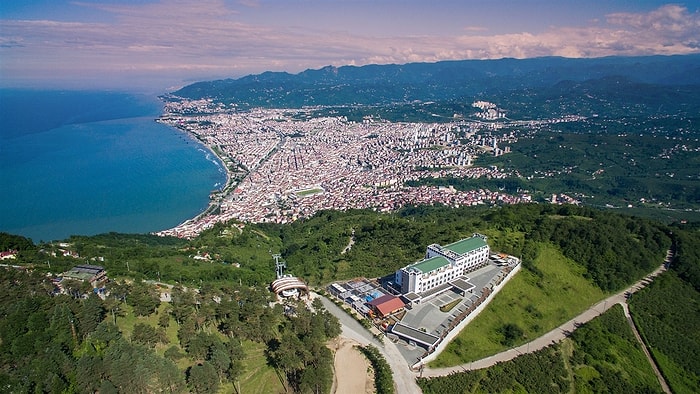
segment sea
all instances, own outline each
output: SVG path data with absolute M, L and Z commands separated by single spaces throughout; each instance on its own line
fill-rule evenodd
M 156 122 L 164 106 L 155 96 L 107 91 L 55 91 L 0 89 L 0 231 L 30 237 L 35 243 L 66 239 L 72 235 L 92 235 L 109 232 L 132 233 L 148 233 L 173 227 L 205 210 L 212 190 L 221 190 L 227 179 L 221 163 L 207 148 L 186 133 Z

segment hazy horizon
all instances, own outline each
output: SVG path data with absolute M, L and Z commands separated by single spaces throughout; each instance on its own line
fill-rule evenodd
M 4 2 L 0 6 L 0 87 L 107 89 L 159 92 L 170 90 L 196 81 L 237 77 L 269 71 L 299 72 L 326 66 L 381 64 L 473 59 L 526 58 L 556 56 L 575 58 L 587 57 L 690 54 L 700 52 L 700 7 L 661 1 L 528 1 L 500 0 L 488 2 L 466 1 L 445 1 L 435 5 L 420 1 L 343 1 L 299 0 L 280 2 L 259 0 L 226 1 L 222 0 L 98 1 L 41 0 Z

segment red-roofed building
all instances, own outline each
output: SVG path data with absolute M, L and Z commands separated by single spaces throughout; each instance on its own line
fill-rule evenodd
M 17 250 L 7 250 L 9 251 L 4 251 L 0 252 L 0 260 L 12 259 L 16 259 L 18 252 Z
M 385 317 L 391 314 L 403 309 L 405 305 L 403 301 L 399 298 L 395 296 L 391 295 L 385 295 L 368 302 L 367 304 L 372 310 L 375 314 L 381 317 Z

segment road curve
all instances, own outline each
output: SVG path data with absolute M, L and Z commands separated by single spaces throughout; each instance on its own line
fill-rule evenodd
M 325 308 L 339 319 L 342 329 L 341 336 L 356 341 L 364 346 L 370 344 L 376 347 L 384 356 L 392 371 L 396 392 L 403 394 L 418 394 L 422 392 L 415 379 L 416 375 L 410 370 L 407 362 L 399 352 L 394 343 L 390 341 L 386 341 L 382 344 L 377 341 L 368 330 L 361 326 L 357 321 L 336 305 L 325 297 L 318 295 L 313 295 L 320 298 Z
M 581 324 L 587 322 L 600 315 L 616 304 L 621 304 L 626 305 L 626 294 L 635 292 L 646 286 L 650 282 L 661 273 L 666 270 L 666 265 L 670 260 L 671 256 L 671 252 L 669 251 L 665 262 L 654 271 L 645 277 L 624 290 L 605 299 L 595 304 L 584 312 L 540 337 L 532 341 L 517 347 L 509 349 L 503 352 L 479 360 L 455 366 L 442 368 L 432 368 L 424 367 L 421 376 L 424 377 L 432 377 L 445 376 L 457 372 L 462 372 L 466 370 L 480 369 L 492 366 L 499 362 L 507 361 L 511 360 L 520 355 L 527 353 L 534 352 L 559 341 L 563 340 Z

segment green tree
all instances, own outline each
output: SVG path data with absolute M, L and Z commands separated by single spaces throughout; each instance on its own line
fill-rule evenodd
M 103 362 L 102 357 L 98 355 L 86 354 L 77 360 L 76 369 L 81 372 L 75 375 L 75 381 L 79 392 L 83 392 L 85 393 L 98 391 L 101 382 L 107 374 Z
M 186 348 L 188 354 L 191 359 L 195 361 L 202 361 L 206 360 L 209 353 L 210 349 L 213 345 L 218 339 L 214 335 L 208 334 L 204 332 L 198 332 L 191 337 Z
M 171 314 L 170 313 L 171 308 L 169 307 L 167 308 L 163 308 L 160 313 L 159 311 L 158 322 L 158 326 L 163 329 L 167 329 L 169 327 Z
M 207 359 L 214 368 L 215 369 L 220 380 L 221 381 L 225 380 L 228 376 L 231 366 L 231 359 L 229 355 L 225 346 L 221 343 L 211 346 Z
M 229 358 L 231 362 L 227 371 L 228 378 L 232 381 L 238 380 L 244 370 L 243 360 L 245 357 L 245 353 L 241 344 L 237 339 L 233 339 L 225 343 L 225 344 Z
M 77 344 L 76 318 L 68 305 L 63 303 L 55 305 L 50 321 L 49 330 L 53 338 L 53 343 L 61 347 L 64 353 L 69 353 Z
M 513 323 L 508 323 L 501 327 L 498 331 L 503 337 L 501 343 L 507 346 L 511 346 L 522 338 L 524 334 L 524 332 L 517 324 Z
M 153 348 L 158 343 L 162 341 L 159 334 L 155 328 L 147 324 L 138 322 L 134 326 L 133 331 L 131 337 L 132 342 L 138 343 Z
M 153 313 L 160 304 L 160 296 L 154 287 L 144 282 L 134 282 L 126 301 L 133 309 L 134 313 L 138 316 L 147 316 Z
M 158 356 L 150 349 L 138 344 L 132 344 L 120 338 L 112 343 L 104 353 L 104 362 L 106 373 L 106 377 L 120 392 L 139 393 L 164 392 L 181 392 L 184 388 L 184 380 L 176 365 L 171 361 Z
M 209 363 L 205 361 L 205 362 L 190 367 L 187 372 L 187 383 L 193 393 L 201 394 L 216 393 L 219 386 L 219 380 L 215 368 Z
M 84 338 L 93 331 L 94 331 L 100 322 L 104 320 L 106 312 L 101 299 L 96 294 L 90 294 L 87 298 L 83 300 L 78 316 L 79 325 L 78 326 L 81 337 Z
M 122 335 L 118 327 L 109 321 L 104 320 L 100 323 L 92 333 L 90 333 L 89 340 L 98 342 L 102 344 L 101 347 L 103 348 L 122 337 Z
M 196 333 L 194 319 L 188 318 L 181 323 L 178 329 L 177 335 L 179 342 L 180 346 L 184 349 L 188 349 L 190 342 Z

